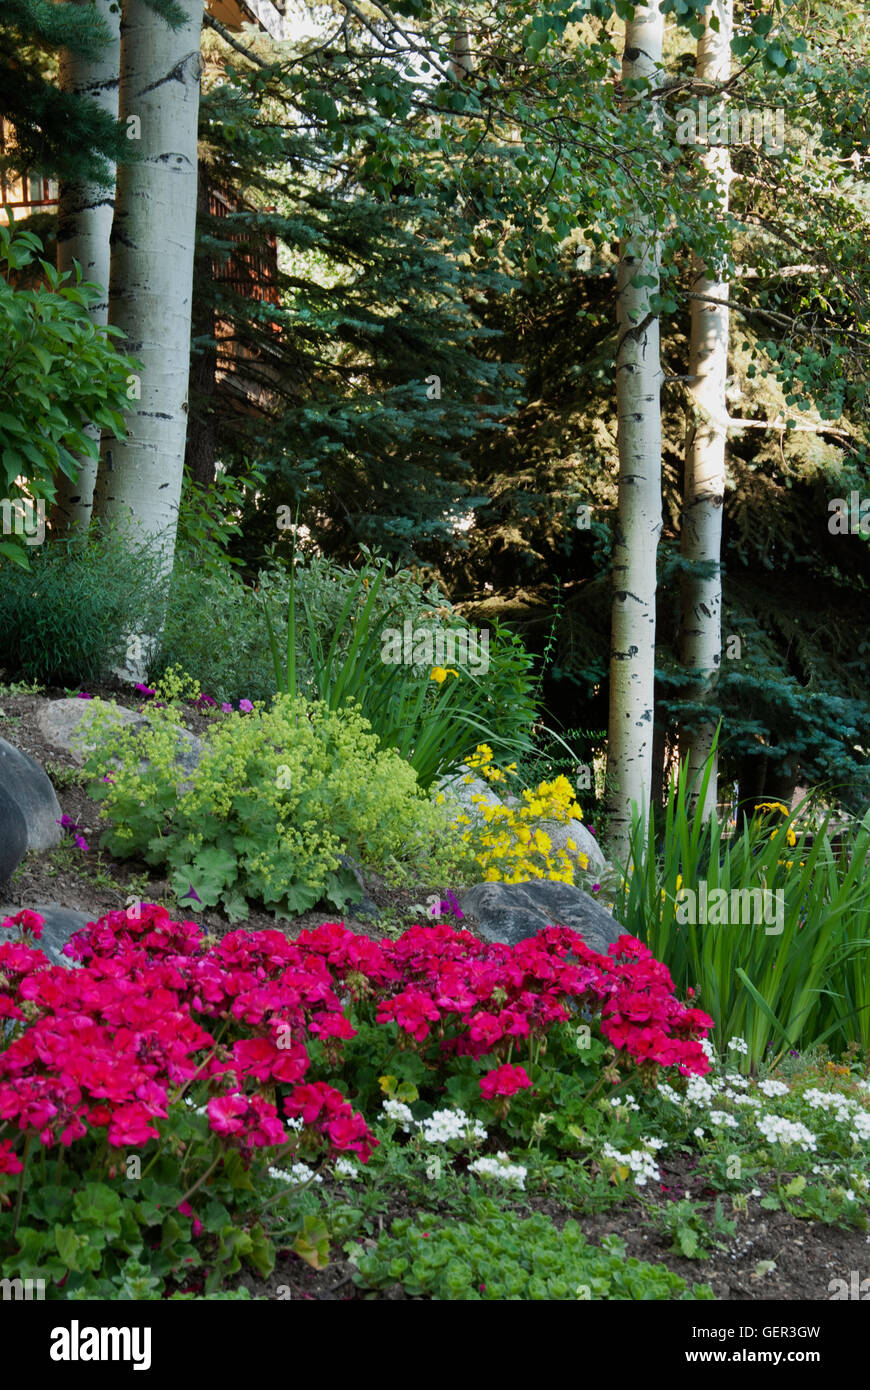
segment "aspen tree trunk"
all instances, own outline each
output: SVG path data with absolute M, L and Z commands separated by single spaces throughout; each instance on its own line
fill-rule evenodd
M 200 46 L 203 0 L 179 0 L 187 21 L 174 30 L 142 0 L 125 0 L 121 25 L 120 118 L 141 135 L 141 160 L 119 168 L 112 245 L 109 321 L 125 330 L 125 349 L 143 363 L 138 395 L 126 413 L 127 437 L 123 441 L 104 439 L 94 505 L 94 515 L 117 524 L 154 543 L 167 587 L 172 568 L 185 453 L 197 184 L 197 130 L 200 84 Z M 141 672 L 157 634 L 137 634 L 128 650 L 128 673 Z
M 103 285 L 106 294 L 88 310 L 93 324 L 104 327 L 108 320 L 108 288 L 110 272 L 110 239 L 114 210 L 114 169 L 110 186 L 87 183 L 60 183 L 57 241 L 57 267 L 60 272 L 73 271 L 73 261 L 80 263 L 83 279 Z M 117 119 L 120 52 L 120 9 L 109 0 L 72 0 L 76 4 L 90 8 L 111 36 L 108 44 L 96 44 L 88 55 L 65 50 L 61 55 L 59 78 L 61 89 L 87 98 Z M 75 482 L 59 471 L 50 519 L 53 534 L 87 531 L 89 527 L 98 459 L 81 456 L 79 473 Z M 100 429 L 90 425 L 85 432 L 99 445 Z
M 449 65 L 449 71 L 458 80 L 473 74 L 475 68 L 470 28 L 463 28 L 454 34 L 451 46 L 451 59 Z
M 652 771 L 657 547 L 661 526 L 661 452 L 659 323 L 649 304 L 659 285 L 659 247 L 654 219 L 648 209 L 638 207 L 634 232 L 621 246 L 617 299 L 618 341 L 616 363 L 619 469 L 618 517 L 614 539 L 609 715 L 605 807 L 609 856 L 624 861 L 628 853 L 633 806 L 645 817 L 649 807 Z M 623 81 L 644 78 L 654 87 L 661 73 L 664 20 L 656 0 L 649 4 L 637 4 L 632 21 L 627 22 L 622 67 Z M 659 121 L 657 103 L 652 103 L 651 123 Z M 653 283 L 633 285 L 636 276 Z
M 699 674 L 698 683 L 688 691 L 689 698 L 702 701 L 713 692 L 719 673 L 722 641 L 721 626 L 722 596 L 720 561 L 725 480 L 725 455 L 728 415 L 726 394 L 729 324 L 729 308 L 692 299 L 689 372 L 690 418 L 687 437 L 680 551 L 685 561 L 716 566 L 709 578 L 684 570 L 681 580 L 681 618 L 680 653 L 683 666 Z M 733 0 L 715 0 L 705 15 L 705 30 L 697 49 L 696 75 L 702 82 L 719 83 L 730 78 Z M 690 785 L 699 778 L 713 750 L 715 724 L 703 723 L 692 729 L 681 730 L 681 753 Z M 732 168 L 727 144 L 706 147 L 700 156 L 722 213 L 727 212 Z M 694 291 L 715 300 L 728 301 L 729 285 L 717 277 L 715 270 L 695 261 Z M 714 762 L 704 807 L 705 815 L 715 814 L 717 799 L 717 768 Z M 709 23 L 714 14 L 718 19 L 718 31 Z

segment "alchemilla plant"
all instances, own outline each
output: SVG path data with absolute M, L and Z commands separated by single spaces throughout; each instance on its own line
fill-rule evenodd
M 244 920 L 253 900 L 282 916 L 300 914 L 325 898 L 339 908 L 359 894 L 352 872 L 341 864 L 344 851 L 371 866 L 412 858 L 446 830 L 446 815 L 421 792 L 412 768 L 394 750 L 382 748 L 361 713 L 352 706 L 335 710 L 300 697 L 278 696 L 269 709 L 258 703 L 217 718 L 204 733 L 199 764 L 188 773 L 178 764 L 178 696 L 186 689 L 183 679 L 172 672 L 159 687 L 145 726 L 114 727 L 108 708 L 96 714 L 92 731 L 99 744 L 85 766 L 92 776 L 91 793 L 102 802 L 102 816 L 110 821 L 102 842 L 118 858 L 140 855 L 150 864 L 167 866 L 176 894 L 186 897 L 192 889 L 203 906 L 219 905 L 231 920 Z

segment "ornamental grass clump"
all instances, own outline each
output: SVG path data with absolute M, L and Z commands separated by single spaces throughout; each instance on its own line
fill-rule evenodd
M 331 711 L 325 704 L 289 696 L 277 697 L 270 709 L 258 704 L 218 719 L 203 732 L 200 761 L 192 771 L 182 771 L 175 761 L 178 749 L 178 683 L 168 689 L 166 679 L 159 688 L 163 703 L 149 705 L 147 725 L 113 729 L 97 715 L 91 735 L 100 741 L 85 767 L 94 778 L 89 792 L 102 803 L 101 816 L 111 822 L 101 841 L 118 858 L 140 855 L 150 864 L 164 865 L 178 897 L 193 891 L 204 906 L 220 906 L 231 920 L 244 920 L 252 900 L 283 916 L 302 913 L 324 899 L 339 907 L 360 897 L 352 871 L 340 863 L 344 851 L 370 866 L 385 864 L 390 858 L 411 860 L 447 831 L 446 816 L 419 789 L 413 770 L 395 751 L 381 747 L 360 712 L 351 706 Z M 102 780 L 111 762 L 111 781 Z
M 782 803 L 764 803 L 739 834 L 727 839 L 716 817 L 705 817 L 703 810 L 710 763 L 693 806 L 684 774 L 671 782 L 663 819 L 652 810 L 647 821 L 634 820 L 630 868 L 613 911 L 620 921 L 670 967 L 679 992 L 697 991 L 700 1003 L 715 1019 L 715 1042 L 720 1053 L 735 1034 L 746 1041 L 739 1065 L 744 1072 L 757 1071 L 772 1049 L 774 1058 L 825 1043 L 840 1051 L 853 1042 L 870 1048 L 870 874 L 870 813 L 843 835 L 844 849 L 835 851 L 826 835 L 830 815 L 811 834 L 807 802 L 790 812 Z

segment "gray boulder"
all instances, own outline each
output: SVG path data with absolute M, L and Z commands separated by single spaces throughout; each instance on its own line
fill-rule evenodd
M 473 822 L 483 824 L 485 819 L 481 804 L 471 799 L 476 796 L 482 796 L 489 805 L 503 804 L 503 799 L 491 784 L 463 764 L 458 771 L 440 779 L 437 785 L 439 790 L 456 810 L 468 815 Z M 504 797 L 504 804 L 510 804 L 516 799 Z
M 26 849 L 31 850 L 44 850 L 57 845 L 63 836 L 60 824 L 61 810 L 52 784 L 45 772 L 30 756 L 0 737 L 0 785 L 18 806 L 25 821 L 27 838 Z
M 551 925 L 567 926 L 579 932 L 588 946 L 601 953 L 625 931 L 596 900 L 572 885 L 560 881 L 539 879 L 517 884 L 490 882 L 478 884 L 465 893 L 461 902 L 462 911 L 477 919 L 480 935 L 488 941 L 514 945 Z
M 377 918 L 379 911 L 377 905 L 368 893 L 366 881 L 360 865 L 350 856 L 342 853 L 339 857 L 341 867 L 352 874 L 361 892 L 360 899 L 355 903 L 350 904 L 357 917 Z
M 39 913 L 44 919 L 42 938 L 33 944 L 43 951 L 54 965 L 72 966 L 76 963 L 62 953 L 62 948 L 76 932 L 82 930 L 94 919 L 86 913 L 63 908 L 55 904 L 36 906 L 33 910 Z M 4 929 L 0 926 L 0 942 L 18 938 L 18 928 Z M 0 907 L 0 924 L 6 917 L 16 915 L 22 909 L 14 906 Z
M 17 803 L 0 784 L 0 884 L 5 883 L 18 866 L 27 850 L 27 826 L 23 813 Z
M 72 698 L 48 702 L 43 705 L 37 717 L 40 729 L 46 740 L 55 746 L 64 749 L 81 766 L 98 742 L 90 731 L 97 709 L 106 710 L 106 704 Z M 196 736 L 180 726 L 175 727 L 177 739 L 175 761 L 178 767 L 188 774 L 197 767 L 201 754 L 201 742 Z M 110 706 L 109 723 L 111 728 L 134 728 L 138 730 L 147 728 L 150 722 L 146 714 L 120 706 Z M 140 765 L 143 770 L 147 762 Z

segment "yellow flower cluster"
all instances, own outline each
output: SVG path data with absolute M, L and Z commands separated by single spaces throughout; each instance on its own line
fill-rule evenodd
M 550 782 L 541 782 L 537 789 L 522 791 L 522 803 L 514 806 L 490 804 L 482 794 L 471 795 L 472 802 L 479 806 L 485 822 L 485 827 L 474 827 L 467 815 L 458 815 L 453 825 L 466 827 L 461 839 L 473 849 L 485 881 L 521 882 L 543 878 L 573 883 L 576 863 L 588 868 L 588 857 L 578 851 L 577 843 L 568 837 L 565 848 L 554 848 L 550 835 L 529 823 L 537 818 L 565 823 L 582 819 L 582 811 L 575 799 L 575 793 L 567 778 L 560 776 Z M 503 770 L 494 765 L 492 748 L 480 744 L 468 761 L 468 766 L 481 774 L 492 784 L 505 782 L 507 773 L 516 771 L 516 764 L 510 764 Z
M 786 817 L 790 814 L 788 807 L 780 802 L 766 802 L 757 804 L 755 811 L 755 820 L 760 819 L 760 812 L 777 812 Z M 793 828 L 789 825 L 786 829 L 786 836 L 787 844 L 792 848 L 796 843 L 797 837 Z M 770 840 L 776 839 L 781 833 L 783 826 L 779 826 L 770 833 Z

